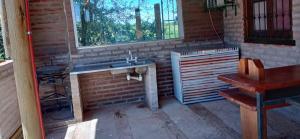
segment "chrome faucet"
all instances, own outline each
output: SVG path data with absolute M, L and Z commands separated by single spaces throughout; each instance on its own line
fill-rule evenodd
M 127 56 L 126 61 L 128 63 L 133 62 L 137 62 L 137 57 L 134 57 L 134 59 L 132 53 L 129 49 L 129 59 Z

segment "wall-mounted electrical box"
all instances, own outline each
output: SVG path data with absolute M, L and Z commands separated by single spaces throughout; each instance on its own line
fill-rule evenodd
M 206 6 L 206 7 L 208 10 L 219 9 L 223 9 L 227 10 L 227 7 L 230 6 L 235 9 L 235 13 L 236 11 L 236 6 L 237 8 L 236 0 L 205 0 Z
M 225 6 L 226 2 L 225 1 L 227 0 L 206 0 L 208 10 L 209 9 L 211 9 L 225 7 L 226 5 Z

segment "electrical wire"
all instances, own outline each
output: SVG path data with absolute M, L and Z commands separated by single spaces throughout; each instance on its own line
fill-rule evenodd
M 222 39 L 217 31 L 213 21 L 210 9 L 208 9 L 209 13 L 209 14 L 211 25 L 215 33 L 218 37 L 218 39 L 224 43 L 224 40 Z

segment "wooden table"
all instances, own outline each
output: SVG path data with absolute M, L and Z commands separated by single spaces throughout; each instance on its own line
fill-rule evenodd
M 295 66 L 290 66 L 268 69 L 265 70 L 265 81 L 255 81 L 239 75 L 238 73 L 233 74 L 221 75 L 217 78 L 232 85 L 235 87 L 245 90 L 249 93 L 253 94 L 256 98 L 257 115 L 258 123 L 258 138 L 261 139 L 266 136 L 263 131 L 264 115 L 263 108 L 270 105 L 278 104 L 282 103 L 286 101 L 286 99 L 295 97 L 300 96 L 300 65 L 293 65 Z

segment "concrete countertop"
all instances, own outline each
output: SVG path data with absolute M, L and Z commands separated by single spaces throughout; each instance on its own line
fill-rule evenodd
M 115 62 L 101 63 L 91 64 L 83 65 L 79 65 L 73 68 L 73 69 L 70 73 L 70 75 L 76 75 L 90 73 L 100 72 L 107 71 L 121 70 L 134 68 L 145 67 L 155 64 L 155 63 L 150 60 L 143 60 L 143 63 L 141 64 L 135 64 L 128 66 L 113 67 L 112 65 L 117 64 L 124 64 L 127 62 L 125 61 L 119 61 Z

